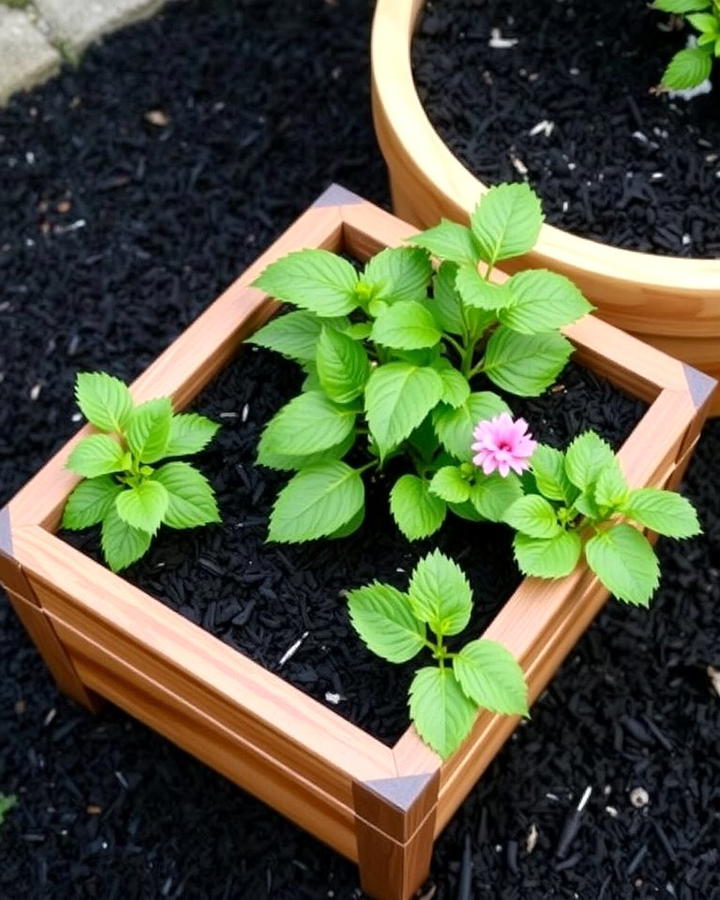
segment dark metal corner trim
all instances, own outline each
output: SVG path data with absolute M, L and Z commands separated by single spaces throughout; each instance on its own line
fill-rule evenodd
M 364 202 L 363 198 L 340 185 L 333 183 L 318 197 L 312 205 L 314 207 L 326 207 L 346 205 L 356 205 Z
M 684 362 L 683 366 L 689 392 L 696 410 L 699 409 L 710 397 L 718 383 L 714 378 Z
M 9 505 L 0 508 L 0 552 L 8 557 L 12 558 L 12 536 Z
M 403 812 L 407 812 L 421 796 L 435 775 L 435 772 L 426 774 L 399 776 L 391 778 L 373 780 L 362 782 L 363 787 L 380 796 L 390 804 Z

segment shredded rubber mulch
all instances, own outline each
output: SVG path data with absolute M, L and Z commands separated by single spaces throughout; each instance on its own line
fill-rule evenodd
M 713 91 L 690 101 L 652 93 L 674 53 L 684 47 L 690 30 L 663 30 L 671 17 L 650 8 L 643 0 L 509 0 L 437 0 L 428 4 L 413 45 L 414 77 L 429 117 L 449 147 L 483 181 L 490 184 L 525 179 L 540 193 L 548 221 L 570 232 L 624 248 L 670 255 L 713 258 L 720 256 L 720 76 L 713 74 Z
M 71 388 L 76 370 L 103 368 L 132 378 L 333 179 L 377 201 L 388 203 L 383 167 L 373 138 L 368 99 L 368 5 L 364 0 L 275 4 L 196 1 L 170 7 L 163 16 L 117 35 L 88 53 L 81 66 L 0 111 L 0 325 L 0 502 L 4 502 L 77 428 Z M 720 897 L 718 834 L 720 827 L 720 697 L 707 668 L 720 668 L 720 485 L 720 422 L 705 429 L 685 490 L 701 507 L 705 535 L 690 542 L 661 544 L 664 579 L 650 612 L 609 604 L 569 658 L 533 711 L 455 816 L 436 846 L 427 897 L 580 898 L 674 897 L 703 900 Z M 5 601 L 0 606 L 0 791 L 19 795 L 0 832 L 0 898 L 225 898 L 299 900 L 361 897 L 355 868 L 233 785 L 115 709 L 95 719 L 60 696 Z M 594 788 L 579 827 L 562 858 L 556 856 L 566 818 L 587 786 Z M 459 893 L 463 873 L 470 874 L 470 892 Z

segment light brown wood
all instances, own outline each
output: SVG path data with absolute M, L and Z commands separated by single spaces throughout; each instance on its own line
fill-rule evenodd
M 601 317 L 716 377 L 720 376 L 720 260 L 678 258 L 628 251 L 583 238 L 545 224 L 536 247 L 522 259 L 507 262 L 507 271 L 528 267 L 545 267 L 567 274 L 595 304 Z M 425 5 L 423 0 L 378 0 L 373 24 L 372 51 L 373 111 L 377 136 L 389 169 L 395 213 L 420 227 L 430 227 L 444 217 L 463 222 L 487 188 L 452 153 L 431 124 L 418 97 L 411 68 L 410 49 L 414 29 Z M 720 396 L 716 398 L 712 414 L 720 414 Z
M 63 502 L 76 481 L 63 466 L 77 435 L 37 474 L 0 515 L 0 580 L 13 591 L 24 619 L 31 603 L 29 630 L 47 625 L 57 644 L 38 646 L 52 669 L 59 652 L 84 691 L 108 698 L 267 802 L 351 859 L 359 860 L 365 890 L 380 900 L 405 900 L 427 874 L 433 835 L 439 832 L 516 725 L 518 720 L 482 714 L 466 743 L 445 764 L 422 743 L 411 727 L 392 750 L 54 536 Z M 287 231 L 259 262 L 223 294 L 132 386 L 137 398 L 170 393 L 178 407 L 185 406 L 232 357 L 244 337 L 275 311 L 277 303 L 248 284 L 268 260 L 300 247 L 319 246 L 346 251 L 362 258 L 384 246 L 398 245 L 414 228 L 336 187 Z M 675 484 L 695 445 L 714 383 L 686 366 L 591 316 L 565 330 L 581 362 L 652 404 L 619 453 L 621 464 L 632 485 Z M 525 579 L 485 632 L 511 648 L 525 668 L 532 698 L 540 692 L 607 596 L 589 571 L 581 565 L 569 578 L 553 582 Z M 71 694 L 76 688 L 69 682 L 61 686 Z

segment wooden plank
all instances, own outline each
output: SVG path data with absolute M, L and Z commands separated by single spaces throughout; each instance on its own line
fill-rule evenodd
M 50 617 L 85 684 L 251 793 L 351 860 L 357 859 L 353 811 L 252 742 L 242 730 L 231 728 L 214 717 L 209 709 L 198 708 L 143 671 L 134 668 L 127 660 L 55 616 Z

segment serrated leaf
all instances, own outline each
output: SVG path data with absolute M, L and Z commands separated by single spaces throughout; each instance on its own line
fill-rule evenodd
M 465 376 L 451 365 L 445 358 L 441 358 L 433 366 L 441 377 L 443 384 L 443 392 L 441 398 L 443 402 L 454 408 L 461 406 L 470 396 L 470 386 Z
M 582 542 L 576 532 L 563 532 L 550 539 L 535 538 L 521 533 L 516 534 L 513 543 L 515 557 L 519 567 L 524 574 L 545 578 L 559 578 L 571 573 L 579 561 L 582 549 Z
M 267 424 L 260 438 L 257 461 L 266 466 L 268 457 L 274 455 L 302 456 L 321 452 L 342 443 L 353 430 L 356 413 L 338 407 L 321 391 L 307 391 L 295 397 L 279 410 Z
M 532 537 L 546 539 L 552 538 L 561 533 L 562 529 L 559 523 L 555 509 L 545 498 L 538 495 L 528 495 L 519 498 L 506 510 L 502 520 L 516 530 Z
M 298 470 L 322 461 L 334 459 L 341 459 L 353 445 L 357 437 L 357 432 L 353 429 L 343 441 L 325 450 L 305 455 L 276 453 L 263 449 L 261 459 L 259 454 L 256 463 L 280 471 L 289 471 Z
M 115 498 L 122 489 L 121 485 L 108 475 L 103 475 L 82 481 L 77 485 L 68 498 L 63 512 L 62 527 L 71 530 L 83 529 L 100 523 L 114 506 Z
M 162 522 L 172 528 L 179 529 L 190 528 L 221 521 L 214 493 L 208 481 L 201 473 L 188 463 L 178 461 L 165 464 L 153 473 L 152 478 L 163 486 L 168 496 L 168 502 Z
M 534 451 L 531 461 L 531 470 L 534 476 L 538 490 L 549 499 L 561 501 L 567 505 L 571 504 L 577 492 L 565 473 L 564 464 L 564 452 L 540 443 Z
M 124 471 L 125 467 L 125 456 L 121 446 L 111 435 L 97 434 L 82 439 L 72 450 L 67 460 L 66 467 L 77 474 L 89 478 Z
M 694 13 L 686 16 L 687 21 L 696 29 L 700 32 L 709 33 L 713 36 L 717 35 L 718 28 L 720 24 L 715 15 L 706 13 Z
M 359 322 L 357 323 L 353 323 L 342 329 L 343 332 L 354 340 L 358 341 L 366 339 L 370 336 L 372 329 L 372 322 Z
M 488 476 L 479 471 L 476 475 L 476 480 L 470 492 L 470 500 L 474 508 L 484 519 L 495 522 L 501 522 L 506 509 L 523 495 L 520 479 L 513 473 L 503 477 L 496 472 Z
M 402 663 L 414 657 L 425 645 L 425 627 L 413 614 L 407 595 L 389 585 L 374 582 L 368 586 L 347 592 L 349 611 L 352 624 L 364 642 L 372 652 L 391 662 Z
M 470 498 L 470 485 L 463 477 L 459 467 L 450 465 L 442 467 L 434 474 L 429 486 L 431 492 L 447 502 L 462 504 Z
M 675 90 L 683 90 L 694 87 L 700 84 L 710 76 L 712 68 L 712 56 L 703 48 L 690 48 L 681 50 L 674 55 L 664 73 L 661 82 L 664 87 Z
M 113 507 L 102 521 L 101 544 L 104 557 L 111 570 L 115 572 L 125 568 L 144 555 L 150 545 L 152 538 L 151 534 L 131 526 L 119 516 L 117 509 Z
M 387 248 L 371 258 L 366 265 L 362 277 L 362 282 L 374 288 L 373 296 L 391 302 L 412 301 L 423 301 L 426 297 L 432 274 L 432 267 L 428 254 L 423 249 L 410 247 Z
M 587 431 L 573 439 L 565 453 L 565 471 L 571 482 L 583 491 L 588 490 L 597 480 L 602 470 L 607 466 L 613 465 L 615 459 L 612 447 L 593 431 Z
M 134 455 L 144 463 L 153 463 L 166 456 L 170 432 L 172 416 L 172 407 L 170 398 L 164 397 L 154 399 L 136 407 L 130 414 L 126 431 L 126 435 L 129 447 Z
M 438 530 L 443 523 L 446 513 L 445 502 L 429 491 L 429 483 L 415 475 L 405 474 L 396 481 L 390 493 L 390 506 L 391 512 L 401 532 L 410 540 L 417 540 L 428 536 Z
M 205 448 L 213 438 L 220 426 L 206 417 L 195 413 L 184 413 L 171 416 L 168 444 L 164 455 L 170 456 L 191 455 L 199 452 Z
M 416 366 L 406 362 L 395 362 L 375 367 L 366 385 L 365 396 L 366 410 L 370 431 L 382 456 L 398 445 L 418 426 L 439 401 L 443 391 L 443 383 L 437 372 L 430 367 Z
M 555 332 L 538 335 L 524 335 L 500 325 L 490 337 L 486 349 L 483 371 L 497 386 L 520 396 L 537 396 L 553 383 L 564 367 L 573 350 L 572 344 L 560 334 Z
M 311 540 L 332 534 L 352 519 L 363 506 L 365 497 L 364 486 L 358 471 L 338 460 L 328 460 L 307 467 L 296 474 L 278 495 L 271 516 L 268 540 L 280 542 L 299 542 Z
M 472 592 L 465 574 L 455 562 L 444 555 L 437 549 L 419 561 L 412 574 L 408 591 L 409 601 L 414 613 L 421 621 L 426 622 L 437 636 L 449 636 L 457 634 L 465 628 L 469 621 L 472 609 Z
M 537 196 L 528 185 L 519 183 L 497 185 L 489 189 L 471 214 L 471 226 L 473 234 L 480 248 L 482 259 L 491 266 L 499 261 L 519 256 L 531 250 L 537 240 L 543 219 L 540 202 Z
M 513 655 L 502 644 L 486 639 L 478 639 L 465 645 L 453 660 L 454 673 L 464 692 L 475 704 L 492 712 L 507 715 L 526 715 L 528 711 L 527 690 L 523 670 Z
M 612 462 L 608 462 L 602 469 L 597 478 L 594 489 L 594 500 L 599 507 L 615 508 L 624 504 L 629 495 L 629 488 L 616 458 L 613 458 Z
M 455 408 L 442 404 L 433 413 L 433 424 L 440 441 L 451 455 L 462 461 L 471 461 L 473 454 L 471 447 L 473 440 L 473 430 L 479 421 L 492 418 L 500 413 L 509 411 L 508 407 L 500 397 L 492 392 L 475 392 L 470 394 L 464 403 Z
M 314 361 L 316 353 L 316 348 L 323 321 L 313 313 L 305 310 L 295 310 L 283 315 L 275 317 L 248 338 L 247 342 L 278 352 L 287 357 L 301 362 Z
M 652 8 L 673 14 L 683 14 L 694 11 L 710 8 L 711 4 L 711 0 L 655 0 L 650 4 Z
M 440 328 L 445 332 L 462 336 L 466 339 L 477 340 L 496 319 L 494 313 L 464 306 L 456 285 L 458 267 L 456 263 L 444 262 L 440 267 L 433 281 L 433 298 L 428 301 L 428 306 Z
M 450 261 L 459 264 L 467 263 L 477 264 L 480 258 L 479 248 L 470 229 L 457 223 L 442 218 L 440 223 L 408 239 L 408 242 L 426 249 L 441 261 Z
M 358 530 L 364 522 L 365 514 L 365 507 L 361 506 L 353 517 L 346 523 L 328 535 L 326 539 L 334 540 L 346 537 Z
M 470 500 L 462 503 L 448 503 L 448 508 L 457 516 L 467 521 L 476 522 L 486 521 L 485 517 L 478 513 Z
M 517 273 L 510 278 L 506 285 L 512 301 L 498 310 L 498 317 L 502 324 L 515 331 L 524 334 L 538 334 L 554 331 L 581 318 L 593 309 L 577 287 L 567 277 L 542 269 L 533 269 Z
M 633 489 L 621 509 L 623 514 L 658 533 L 672 538 L 687 538 L 699 534 L 701 530 L 696 511 L 690 502 L 679 494 L 669 491 L 652 488 Z
M 469 734 L 473 726 L 477 713 L 476 705 L 467 698 L 450 668 L 424 667 L 416 672 L 410 687 L 410 716 L 420 737 L 444 759 L 448 758 L 460 745 Z
M 321 317 L 343 316 L 357 307 L 355 288 L 358 282 L 358 275 L 351 264 L 336 254 L 323 249 L 307 249 L 293 252 L 269 265 L 253 284 L 257 287 L 276 298 L 312 312 Z
M 378 316 L 373 325 L 370 339 L 384 346 L 402 350 L 409 350 L 433 347 L 438 343 L 442 335 L 437 326 L 430 310 L 417 301 L 398 301 L 389 306 Z
M 659 566 L 657 558 L 649 542 L 641 533 L 631 526 L 623 523 L 598 533 L 589 539 L 585 547 L 585 553 L 588 564 L 606 588 L 620 600 L 637 606 L 648 606 L 651 597 L 659 582 Z
M 89 422 L 104 431 L 122 433 L 133 405 L 132 397 L 128 388 L 121 380 L 103 372 L 77 373 L 75 387 L 75 396 L 82 413 Z
M 465 306 L 493 313 L 495 318 L 499 315 L 499 311 L 513 303 L 513 296 L 506 283 L 500 284 L 488 281 L 482 277 L 475 267 L 467 266 L 461 266 L 458 271 L 456 279 L 456 287 Z
M 154 480 L 147 480 L 135 486 L 126 488 L 118 494 L 115 500 L 115 507 L 121 519 L 131 526 L 154 535 L 157 531 L 168 508 L 169 498 L 168 493 L 162 484 Z
M 350 337 L 331 328 L 323 328 L 318 341 L 316 361 L 318 377 L 323 390 L 334 402 L 342 404 L 348 403 L 363 393 L 364 388 L 370 373 L 370 364 L 366 353 L 362 345 Z

